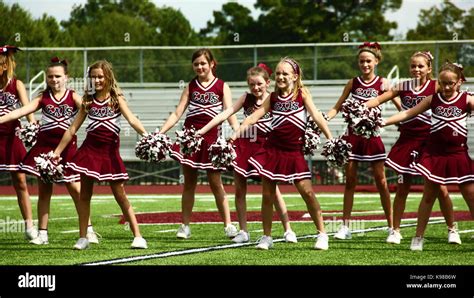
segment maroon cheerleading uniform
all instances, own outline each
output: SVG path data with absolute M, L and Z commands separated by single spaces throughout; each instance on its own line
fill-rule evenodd
M 110 98 L 100 102 L 94 98 L 89 108 L 88 115 L 88 125 L 86 129 L 87 134 L 84 141 L 70 162 L 67 163 L 67 166 L 80 173 L 100 181 L 105 181 L 128 180 L 128 175 L 124 164 L 119 152 L 120 142 L 119 136 L 121 128 L 120 124 L 121 114 L 119 109 L 114 109 L 109 106 Z
M 216 116 L 222 112 L 223 107 L 224 85 L 224 81 L 215 77 L 211 83 L 205 88 L 196 77 L 189 84 L 189 101 L 188 112 L 184 124 L 184 128 L 191 128 L 192 125 L 197 131 L 203 127 Z M 203 140 L 198 151 L 191 155 L 186 155 L 181 152 L 179 144 L 174 144 L 170 153 L 171 157 L 177 160 L 182 164 L 198 169 L 207 170 L 226 170 L 226 168 L 217 168 L 212 165 L 208 150 L 211 145 L 217 141 L 220 126 L 216 126 L 203 135 Z
M 352 151 L 349 155 L 349 160 L 363 161 L 372 162 L 372 161 L 385 160 L 386 157 L 384 145 L 380 136 L 367 138 L 354 134 L 352 129 L 349 125 L 345 134 L 342 138 L 352 145 Z M 370 99 L 378 96 L 384 92 L 382 91 L 383 85 L 383 79 L 377 75 L 371 82 L 367 83 L 364 82 L 361 77 L 353 78 L 352 82 L 351 95 L 353 99 L 364 103 Z M 374 109 L 380 109 L 380 107 L 376 107 Z
M 21 162 L 27 153 L 23 143 L 15 133 L 16 129 L 21 126 L 19 120 L 11 121 L 6 123 L 0 124 L 0 171 L 19 171 Z M 17 82 L 16 78 L 12 78 L 6 85 L 4 89 L 0 89 L 0 116 L 4 116 L 14 110 L 20 105 L 18 92 L 17 91 Z
M 47 153 L 54 150 L 60 142 L 65 132 L 72 123 L 77 114 L 78 110 L 73 98 L 74 91 L 70 90 L 66 91 L 61 99 L 56 99 L 50 91 L 43 92 L 40 102 L 40 106 L 42 113 L 41 124 L 36 144 L 30 149 L 21 165 L 21 170 L 27 173 L 40 177 L 40 175 L 35 166 L 36 164 L 34 158 L 38 156 L 42 153 Z M 61 164 L 66 165 L 72 158 L 76 152 L 77 148 L 77 137 L 75 134 L 72 140 L 65 148 L 61 155 Z M 80 175 L 66 167 L 63 179 L 54 182 L 72 182 L 79 181 Z
M 414 157 L 418 156 L 424 149 L 428 138 L 431 125 L 431 110 L 428 110 L 408 120 L 400 122 L 400 135 L 398 140 L 392 147 L 386 159 L 385 164 L 399 173 L 413 175 L 421 175 L 411 165 L 413 161 Z M 423 86 L 418 91 L 414 91 L 412 84 L 415 81 L 409 81 L 409 86 L 408 90 L 403 90 L 399 91 L 399 97 L 401 98 L 402 110 L 407 110 L 417 105 L 425 98 L 436 93 L 436 80 L 427 80 Z
M 271 111 L 273 118 L 271 123 L 272 131 L 268 133 L 268 138 L 263 147 L 251 157 L 249 161 L 251 165 L 255 167 L 259 174 L 273 180 L 291 182 L 312 178 L 307 163 L 304 158 L 303 150 L 305 129 L 307 119 L 306 112 L 301 91 L 299 91 L 295 99 L 292 101 L 293 93 L 283 98 L 273 91 L 270 96 Z
M 440 93 L 433 94 L 431 105 L 432 112 L 430 133 L 426 147 L 417 163 L 414 163 L 414 167 L 424 176 L 431 181 L 440 184 L 459 184 L 474 181 L 474 177 L 471 166 L 472 162 L 468 153 L 467 138 L 467 119 L 468 115 L 467 92 L 459 92 L 454 98 L 448 101 L 444 99 Z
M 258 120 L 248 131 L 245 135 L 241 136 L 234 142 L 236 154 L 236 158 L 232 163 L 236 172 L 244 177 L 258 177 L 260 176 L 257 171 L 249 162 L 249 158 L 253 156 L 256 152 L 262 148 L 267 138 L 267 135 L 271 130 L 272 113 L 268 112 Z M 244 116 L 246 117 L 250 116 L 253 112 L 262 107 L 260 106 L 256 106 L 256 100 L 255 96 L 248 92 L 243 104 Z

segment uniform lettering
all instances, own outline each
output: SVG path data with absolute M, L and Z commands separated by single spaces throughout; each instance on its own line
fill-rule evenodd
M 199 103 L 204 104 L 208 103 L 215 104 L 219 102 L 219 96 L 213 92 L 209 92 L 201 93 L 196 91 L 192 93 L 192 95 L 191 100 Z
M 452 106 L 446 107 L 438 106 L 437 108 L 436 106 L 434 113 L 437 115 L 445 117 L 458 117 L 462 115 L 463 113 L 463 111 L 457 107 L 456 106 Z
M 285 102 L 279 102 L 275 103 L 274 108 L 275 110 L 284 112 L 298 110 L 299 106 L 299 105 L 297 102 L 293 101 L 287 101 Z
M 372 88 L 358 88 L 355 90 L 355 94 L 359 96 L 367 98 L 376 97 L 378 96 L 378 92 L 376 89 Z
M 72 116 L 73 112 L 73 107 L 72 107 L 68 105 L 61 105 L 57 106 L 51 105 L 47 105 L 44 109 L 44 113 L 48 115 L 54 116 L 56 118 L 62 117 L 63 116 L 68 118 Z
M 415 106 L 422 101 L 425 97 L 426 96 L 412 96 L 414 97 L 409 96 L 405 96 L 402 98 L 402 102 L 409 108 L 411 108 Z
M 15 95 L 8 92 L 2 92 L 4 93 L 0 94 L 0 105 L 3 105 L 12 106 L 16 104 L 17 104 L 18 101 Z
M 89 114 L 92 116 L 97 117 L 111 117 L 115 115 L 114 111 L 108 106 L 107 106 L 99 108 L 93 107 L 89 110 Z

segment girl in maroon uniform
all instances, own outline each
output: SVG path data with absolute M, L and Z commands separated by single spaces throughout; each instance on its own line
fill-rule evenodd
M 386 157 L 384 145 L 380 136 L 367 138 L 354 134 L 351 127 L 348 126 L 344 139 L 352 145 L 352 152 L 349 156 L 349 161 L 345 168 L 346 180 L 344 195 L 343 214 L 343 223 L 341 227 L 334 237 L 337 239 L 351 239 L 351 233 L 349 227 L 349 222 L 353 206 L 355 188 L 357 184 L 357 170 L 359 162 L 370 162 L 376 186 L 380 194 L 381 202 L 387 221 L 390 232 L 393 225 L 390 196 L 385 175 L 384 166 L 384 162 Z M 381 49 L 379 43 L 365 43 L 359 47 L 358 56 L 358 62 L 361 73 L 361 76 L 351 79 L 346 85 L 342 94 L 336 104 L 327 114 L 330 119 L 334 118 L 341 109 L 344 102 L 350 95 L 355 100 L 364 102 L 383 93 L 383 86 L 385 86 L 385 80 L 375 74 L 375 69 L 382 58 Z
M 271 234 L 273 207 L 276 197 L 277 181 L 293 182 L 305 202 L 312 219 L 319 233 L 314 249 L 328 250 L 328 237 L 325 231 L 321 209 L 312 187 L 311 180 L 311 173 L 304 158 L 303 150 L 305 130 L 308 112 L 327 138 L 331 140 L 332 136 L 322 115 L 315 107 L 311 95 L 302 82 L 302 70 L 296 61 L 290 58 L 283 58 L 276 67 L 276 83 L 275 92 L 271 92 L 270 99 L 263 103 L 263 108 L 256 111 L 246 118 L 236 133 L 232 136 L 231 141 L 241 136 L 254 124 L 267 113 L 271 111 L 272 115 L 272 129 L 264 146 L 253 155 L 249 161 L 262 177 L 262 219 L 264 234 L 256 248 L 267 250 L 272 247 L 273 241 Z
M 385 162 L 386 165 L 398 172 L 398 177 L 397 190 L 393 204 L 393 209 L 394 227 L 387 239 L 387 243 L 399 244 L 402 237 L 400 233 L 400 225 L 404 210 L 407 197 L 410 190 L 412 176 L 421 174 L 411 166 L 413 154 L 419 155 L 425 148 L 429 135 L 431 123 L 431 110 L 428 110 L 410 119 L 400 123 L 400 136 L 396 143 L 393 145 Z M 366 103 L 368 107 L 372 108 L 398 96 L 401 98 L 401 109 L 407 110 L 415 106 L 425 98 L 440 91 L 436 80 L 431 79 L 433 56 L 428 52 L 415 52 L 410 59 L 410 69 L 413 80 L 403 82 L 394 88 L 371 100 Z M 461 244 L 461 240 L 457 231 L 454 219 L 453 206 L 447 190 L 447 186 L 441 185 L 439 199 L 440 207 L 448 226 L 448 243 Z
M 233 161 L 235 188 L 235 201 L 237 213 L 239 221 L 240 231 L 232 240 L 237 243 L 248 242 L 250 238 L 247 227 L 246 204 L 247 182 L 247 178 L 252 177 L 259 177 L 257 170 L 250 165 L 249 158 L 263 146 L 271 129 L 272 114 L 268 111 L 263 117 L 259 119 L 246 135 L 241 137 L 234 142 L 237 158 Z M 264 64 L 259 64 L 258 66 L 250 68 L 247 72 L 247 81 L 250 91 L 241 96 L 235 104 L 218 115 L 205 126 L 197 132 L 200 134 L 204 134 L 212 128 L 221 123 L 236 113 L 243 108 L 245 117 L 249 116 L 255 111 L 261 108 L 264 102 L 269 100 L 269 94 L 267 90 L 270 83 L 271 69 Z M 284 233 L 285 241 L 294 243 L 297 242 L 296 234 L 291 230 L 286 205 L 277 186 L 276 193 L 275 207 L 281 219 L 285 231 Z
M 10 172 L 12 183 L 16 193 L 20 210 L 26 226 L 25 235 L 28 240 L 36 238 L 38 233 L 36 228 L 33 223 L 31 203 L 26 182 L 26 175 L 20 172 L 20 164 L 26 154 L 26 150 L 21 140 L 15 134 L 16 128 L 20 127 L 20 120 L 7 123 L 0 124 L 0 171 L 6 171 Z M 14 59 L 14 53 L 19 50 L 17 47 L 6 45 L 0 48 L 0 117 L 16 109 L 18 105 L 25 106 L 29 102 L 26 90 L 24 84 L 14 76 L 14 72 L 16 67 L 16 63 Z M 31 114 L 26 117 L 31 124 L 35 122 L 34 115 Z
M 121 127 L 120 122 L 122 114 L 132 127 L 142 136 L 146 132 L 142 124 L 133 114 L 128 107 L 115 78 L 111 63 L 101 59 L 90 66 L 88 72 L 88 79 L 92 80 L 93 90 L 87 90 L 83 97 L 83 102 L 76 118 L 64 135 L 54 152 L 57 159 L 69 144 L 87 116 L 90 121 L 86 129 L 86 138 L 72 159 L 66 163 L 68 167 L 81 174 L 81 185 L 80 198 L 78 206 L 80 237 L 73 249 L 86 249 L 89 245 L 89 241 L 86 237 L 88 220 L 90 215 L 90 203 L 93 191 L 94 181 L 105 181 L 109 182 L 112 192 L 123 213 L 125 220 L 129 222 L 134 238 L 131 248 L 147 249 L 147 242 L 141 235 L 135 214 L 125 192 L 124 181 L 128 180 L 126 169 L 119 152 L 120 141 L 119 136 Z
M 41 109 L 42 113 L 41 124 L 37 142 L 28 152 L 21 165 L 21 170 L 27 173 L 38 177 L 38 206 L 39 236 L 29 242 L 38 245 L 48 244 L 48 235 L 47 231 L 51 198 L 53 189 L 53 184 L 43 182 L 40 178 L 40 173 L 36 170 L 34 158 L 38 156 L 42 153 L 47 153 L 55 149 L 59 143 L 64 133 L 73 121 L 76 115 L 82 101 L 80 97 L 72 90 L 66 89 L 66 83 L 68 78 L 67 61 L 54 57 L 51 62 L 46 71 L 47 75 L 47 88 L 41 92 L 39 96 L 23 107 L 12 112 L 0 118 L 0 123 L 15 120 L 25 115 L 29 115 Z M 80 190 L 79 179 L 80 175 L 67 168 L 63 179 L 55 182 L 65 184 L 77 208 Z M 72 158 L 76 151 L 77 145 L 77 139 L 75 134 L 71 143 L 66 147 L 61 156 L 63 165 Z M 89 221 L 87 237 L 91 243 L 98 243 L 98 239 Z
M 183 91 L 176 109 L 169 117 L 162 127 L 159 133 L 165 133 L 177 123 L 187 108 L 188 112 L 184 124 L 185 129 L 193 126 L 196 130 L 201 128 L 221 112 L 232 105 L 231 91 L 227 84 L 215 76 L 215 70 L 217 63 L 209 49 L 199 49 L 193 53 L 191 61 L 196 76 Z M 210 161 L 208 148 L 217 140 L 219 127 L 215 127 L 203 135 L 204 139 L 201 144 L 200 150 L 192 155 L 184 155 L 180 152 L 179 145 L 174 146 L 170 155 L 181 163 L 184 177 L 184 188 L 182 196 L 182 223 L 177 232 L 177 238 L 186 239 L 191 236 L 191 231 L 189 226 L 195 199 L 195 191 L 199 169 L 207 172 L 208 181 L 215 198 L 216 204 L 224 224 L 224 230 L 229 239 L 237 236 L 237 229 L 231 222 L 228 200 L 222 182 L 219 170 L 227 170 L 223 168 L 215 168 Z M 228 121 L 235 130 L 239 126 L 235 116 L 231 116 Z
M 392 124 L 410 119 L 429 109 L 432 111 L 430 133 L 426 147 L 418 161 L 414 163 L 414 167 L 424 176 L 425 180 L 423 196 L 419 206 L 416 236 L 412 239 L 411 250 L 421 251 L 423 247 L 423 237 L 434 202 L 440 191 L 440 185 L 451 184 L 458 184 L 462 194 L 470 210 L 472 219 L 474 216 L 474 177 L 472 166 L 472 161 L 468 153 L 467 142 L 467 116 L 474 108 L 474 97 L 459 91 L 461 85 L 464 79 L 462 68 L 458 65 L 448 62 L 442 66 L 438 77 L 440 88 L 440 92 L 427 97 L 414 107 L 387 118 L 386 125 Z

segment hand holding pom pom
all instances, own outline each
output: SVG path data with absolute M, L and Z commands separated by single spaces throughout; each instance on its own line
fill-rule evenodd
M 219 168 L 227 168 L 231 166 L 232 162 L 236 157 L 236 153 L 231 142 L 227 142 L 222 138 L 218 138 L 215 143 L 210 146 L 208 150 L 211 161 L 214 167 Z
M 362 136 L 366 138 L 376 137 L 380 135 L 382 124 L 380 109 L 376 108 L 368 108 L 365 104 L 358 100 L 352 98 L 348 98 L 342 106 L 343 116 L 345 122 L 349 124 L 353 130 L 354 134 Z
M 15 133 L 23 142 L 26 148 L 27 147 L 31 147 L 35 145 L 39 131 L 39 124 L 37 123 L 28 123 L 20 128 L 18 126 Z
M 59 164 L 60 159 L 51 151 L 46 154 L 42 153 L 37 157 L 34 158 L 36 164 L 36 168 L 39 173 L 42 180 L 46 183 L 53 183 L 58 181 L 62 179 L 64 174 L 63 165 Z
M 195 129 L 192 125 L 191 128 L 185 128 L 181 131 L 176 131 L 177 139 L 176 138 L 176 143 L 180 145 L 181 151 L 184 155 L 192 155 L 196 152 L 200 150 L 200 146 L 202 142 L 203 138 L 203 137 L 197 135 Z
M 165 134 L 161 134 L 158 130 L 151 134 L 145 133 L 143 136 L 137 143 L 135 147 L 135 153 L 137 157 L 143 160 L 150 162 L 159 162 L 165 160 L 169 154 L 170 148 L 172 144 L 170 139 Z
M 321 142 L 320 138 L 321 132 L 321 131 L 317 125 L 316 122 L 311 119 L 308 119 L 306 126 L 304 138 L 305 143 L 304 141 L 303 153 L 306 155 L 313 155 L 319 147 L 319 145 Z M 327 121 L 329 120 L 328 116 L 324 113 L 322 113 L 323 118 Z
M 340 138 L 333 138 L 335 139 L 328 140 L 323 147 L 321 155 L 325 156 L 327 160 L 328 165 L 331 167 L 341 167 L 348 163 L 349 154 L 352 148 L 352 145 L 348 143 L 344 140 Z

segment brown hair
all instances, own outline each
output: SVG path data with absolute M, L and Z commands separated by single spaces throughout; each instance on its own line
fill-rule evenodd
M 203 48 L 196 50 L 192 55 L 192 57 L 191 62 L 193 63 L 195 59 L 203 55 L 205 55 L 204 56 L 209 64 L 210 66 L 212 62 L 214 62 L 214 66 L 211 69 L 212 72 L 215 76 L 215 72 L 217 67 L 217 61 L 214 57 L 210 49 L 204 48 Z
M 383 57 L 382 58 L 381 48 L 380 44 L 376 42 L 371 42 L 373 43 L 368 42 L 364 42 L 363 44 L 358 47 L 359 48 L 358 52 L 358 56 L 363 52 L 369 52 L 373 54 L 378 60 L 380 62 L 381 62 Z
M 455 63 L 449 62 L 451 61 L 446 61 L 441 67 L 439 73 L 441 73 L 444 71 L 448 71 L 452 72 L 456 74 L 458 79 L 459 79 L 463 82 L 466 82 L 465 75 L 464 77 L 463 69 L 462 65 Z
M 63 68 L 65 75 L 68 75 L 68 64 L 66 59 L 61 60 L 61 59 L 57 57 L 53 57 L 52 59 L 51 57 L 50 63 L 47 67 L 46 70 L 53 67 L 59 66 Z M 50 90 L 50 88 L 47 84 L 46 87 L 46 88 L 38 93 L 41 95 L 42 95 Z
M 262 63 L 259 63 L 258 65 L 251 68 L 247 70 L 247 81 L 252 76 L 262 76 L 266 82 L 267 81 L 269 80 L 271 75 L 274 72 L 268 66 Z
M 111 99 L 108 105 L 114 109 L 114 110 L 118 108 L 119 104 L 118 99 L 120 97 L 124 97 L 122 91 L 118 85 L 113 70 L 112 64 L 105 60 L 98 60 L 88 67 L 87 75 L 89 81 L 91 78 L 91 71 L 94 69 L 102 69 L 105 79 L 104 89 L 105 93 L 109 93 Z M 91 91 L 89 84 L 87 84 L 85 93 L 83 97 L 83 104 L 86 111 L 88 111 L 93 100 L 95 92 L 93 89 Z M 90 82 L 91 86 L 94 82 Z

